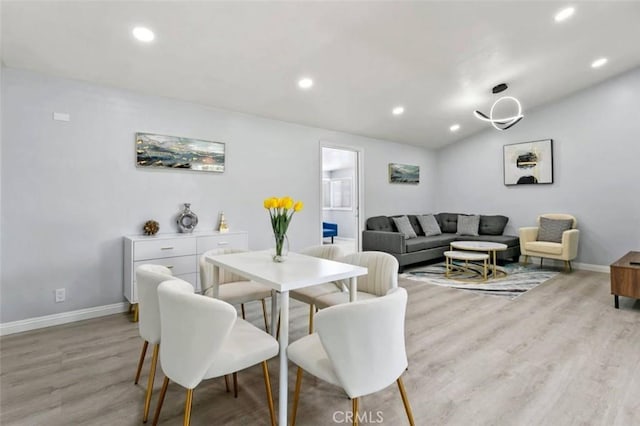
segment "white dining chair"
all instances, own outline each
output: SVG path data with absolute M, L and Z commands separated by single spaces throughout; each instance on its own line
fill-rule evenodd
M 316 314 L 316 332 L 300 339 L 289 345 L 287 352 L 289 360 L 298 365 L 292 413 L 292 426 L 295 425 L 300 394 L 303 370 L 318 378 L 343 389 L 352 400 L 352 417 L 354 426 L 359 423 L 358 406 L 360 397 L 380 391 L 395 382 L 398 386 L 410 425 L 415 425 L 411 408 L 401 376 L 406 369 L 408 364 L 405 347 L 404 329 L 407 295 L 405 288 L 393 288 L 385 296 L 343 304 L 325 309 Z
M 135 271 L 138 297 L 138 328 L 140 337 L 144 340 L 139 360 L 134 384 L 138 384 L 149 343 L 153 346 L 153 352 L 146 391 L 144 408 L 143 413 L 143 422 L 147 423 L 158 356 L 161 335 L 157 288 L 160 283 L 173 278 L 171 270 L 161 265 L 149 264 L 138 265 Z
M 245 319 L 245 309 L 244 304 L 253 301 L 261 301 L 262 306 L 265 329 L 268 333 L 269 331 L 265 299 L 271 296 L 271 288 L 265 285 L 255 282 L 225 269 L 219 267 L 218 295 L 218 299 L 225 301 L 233 305 L 240 304 L 242 318 Z M 199 259 L 200 274 L 202 294 L 213 297 L 214 293 L 213 271 L 214 266 L 205 260 L 207 255 L 220 255 L 244 252 L 243 250 L 227 248 L 229 249 L 216 249 L 205 252 Z
M 279 348 L 278 343 L 273 337 L 238 317 L 234 307 L 223 301 L 193 293 L 193 287 L 181 280 L 170 280 L 162 283 L 158 289 L 158 295 L 162 328 L 161 332 L 162 344 L 160 351 L 161 368 L 165 375 L 154 418 L 153 425 L 157 424 L 170 380 L 187 389 L 183 425 L 188 426 L 190 421 L 193 391 L 201 381 L 233 373 L 261 363 L 264 377 L 271 425 L 275 425 L 275 415 L 267 364 L 267 360 L 277 355 Z
M 313 322 L 314 314 L 317 309 L 315 305 L 315 301 L 318 297 L 334 293 L 342 292 L 346 290 L 342 283 L 330 282 L 332 283 L 325 283 L 290 291 L 290 297 L 299 301 L 309 304 L 309 333 L 313 333 Z M 342 257 L 342 249 L 336 245 L 319 245 L 303 249 L 299 253 L 310 256 L 331 260 L 336 260 Z
M 357 277 L 357 300 L 364 300 L 379 297 L 384 295 L 391 289 L 397 287 L 398 267 L 399 267 L 397 259 L 393 256 L 387 253 L 374 251 L 367 251 L 365 252 L 353 253 L 338 259 L 341 262 L 364 267 L 368 269 L 368 274 Z M 350 299 L 349 292 L 337 292 L 319 296 L 313 299 L 315 306 L 321 309 L 349 302 Z

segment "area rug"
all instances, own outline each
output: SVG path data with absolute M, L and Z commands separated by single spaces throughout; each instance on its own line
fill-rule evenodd
M 405 268 L 405 273 L 399 274 L 401 278 L 478 293 L 483 295 L 494 296 L 510 299 L 514 299 L 557 275 L 560 271 L 532 265 L 524 265 L 517 263 L 511 263 L 497 267 L 506 272 L 506 276 L 500 273 L 495 277 L 489 276 L 488 281 L 479 281 L 482 275 L 481 267 L 470 264 L 468 269 L 463 272 L 459 272 L 455 277 L 445 278 L 445 262 L 435 264 Z

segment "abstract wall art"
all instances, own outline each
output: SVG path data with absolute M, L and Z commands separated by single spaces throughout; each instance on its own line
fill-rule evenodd
M 222 173 L 225 169 L 225 143 L 215 142 L 196 139 L 147 133 L 136 133 L 136 167 L 167 168 Z
M 553 183 L 553 151 L 552 146 L 554 142 L 550 139 L 511 144 L 503 146 L 504 176 L 504 185 L 537 184 L 549 184 Z

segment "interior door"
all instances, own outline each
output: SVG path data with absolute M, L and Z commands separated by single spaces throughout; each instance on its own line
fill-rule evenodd
M 337 235 L 332 238 L 328 236 L 322 238 L 322 244 L 339 244 L 345 253 L 349 253 L 359 251 L 360 247 L 361 223 L 360 219 L 361 209 L 361 151 L 355 148 L 339 146 L 321 143 L 321 202 L 322 210 L 321 214 L 322 222 L 337 225 Z

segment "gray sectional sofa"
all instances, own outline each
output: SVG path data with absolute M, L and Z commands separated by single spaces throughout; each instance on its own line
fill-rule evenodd
M 362 246 L 364 251 L 381 251 L 386 252 L 396 257 L 399 263 L 401 272 L 405 266 L 417 263 L 444 258 L 444 252 L 450 249 L 449 244 L 454 241 L 486 241 L 502 243 L 508 246 L 507 250 L 497 252 L 498 260 L 510 259 L 517 261 L 520 255 L 519 236 L 502 235 L 508 220 L 507 216 L 495 215 L 480 215 L 478 236 L 457 234 L 458 215 L 469 216 L 464 214 L 452 213 L 440 213 L 434 215 L 443 234 L 431 236 L 425 236 L 416 215 L 407 215 L 410 223 L 417 236 L 416 238 L 405 238 L 404 234 L 399 232 L 391 216 L 378 216 L 367 219 L 366 228 L 362 234 Z

